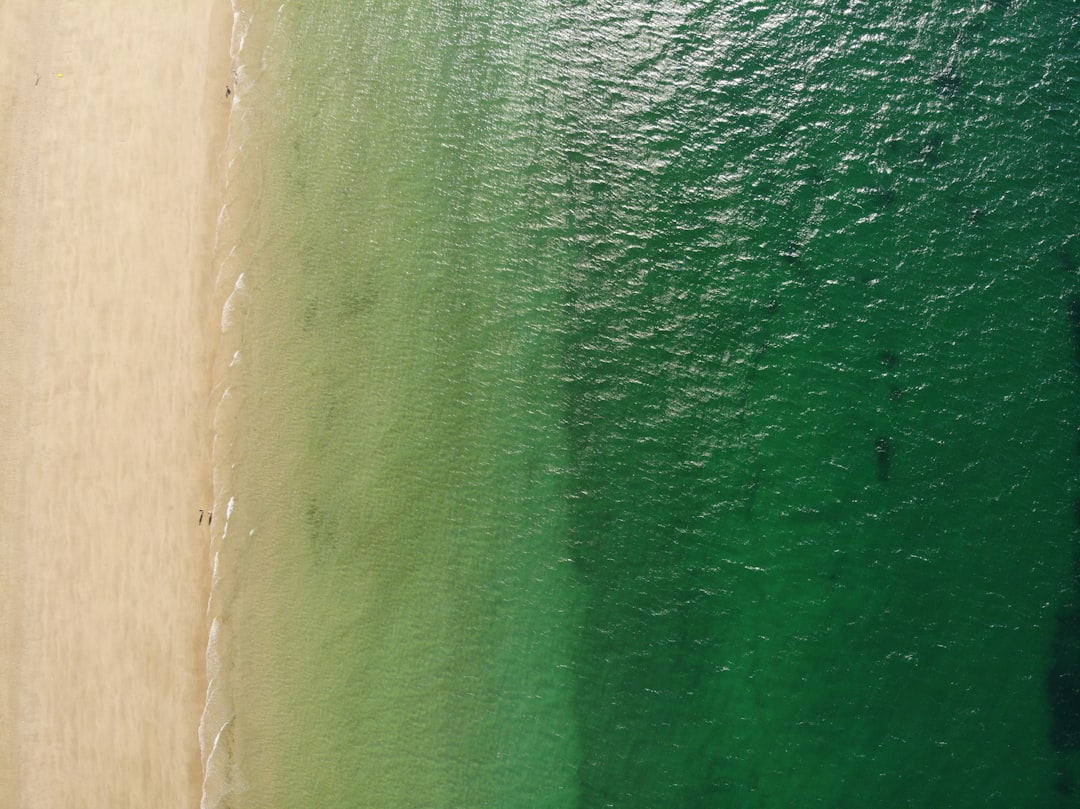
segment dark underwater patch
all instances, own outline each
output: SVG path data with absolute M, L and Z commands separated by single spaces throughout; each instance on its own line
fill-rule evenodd
M 1067 312 L 1069 320 L 1071 338 L 1073 349 L 1073 361 L 1076 368 L 1080 369 L 1080 295 L 1074 293 L 1069 296 L 1067 302 Z
M 1066 273 L 1073 274 L 1077 272 L 1078 268 L 1076 260 L 1072 254 L 1066 249 L 1062 249 L 1060 256 L 1060 263 L 1061 267 Z
M 1072 752 L 1080 749 L 1080 607 L 1075 603 L 1070 603 L 1058 611 L 1056 632 L 1052 645 L 1051 666 L 1047 676 L 1047 689 L 1051 711 L 1051 742 L 1055 750 L 1062 752 Z
M 893 450 L 893 445 L 891 439 L 886 436 L 877 436 L 875 443 L 875 451 L 877 467 L 877 476 L 879 481 L 886 482 L 890 479 Z

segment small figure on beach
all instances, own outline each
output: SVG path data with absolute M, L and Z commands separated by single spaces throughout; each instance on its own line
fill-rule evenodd
M 225 95 L 227 99 L 232 96 L 232 92 L 231 87 L 227 85 L 225 91 Z
M 208 512 L 208 518 L 207 523 L 209 526 L 212 522 L 212 512 Z
M 203 509 L 199 509 L 199 515 L 200 513 L 198 525 L 201 525 L 203 520 L 204 515 L 204 511 Z

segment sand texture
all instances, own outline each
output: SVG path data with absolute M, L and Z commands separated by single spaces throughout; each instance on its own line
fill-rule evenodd
M 1 0 L 0 7 L 0 611 L 0 807 L 193 807 L 199 804 L 201 772 L 197 730 L 205 695 L 205 666 L 208 526 L 198 524 L 199 509 L 210 509 L 210 373 L 218 316 L 213 310 L 213 245 L 221 190 L 219 162 L 229 109 L 231 7 L 216 0 L 186 0 L 180 3 Z

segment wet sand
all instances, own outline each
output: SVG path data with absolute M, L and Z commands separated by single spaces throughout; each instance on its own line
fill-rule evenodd
M 171 4 L 11 0 L 0 7 L 0 797 L 3 807 L 196 807 L 202 790 L 197 726 L 204 702 L 209 530 L 198 510 L 212 508 L 210 450 L 211 368 L 220 313 L 214 311 L 213 243 L 221 197 L 220 162 L 229 108 L 231 6 L 218 0 L 192 0 Z

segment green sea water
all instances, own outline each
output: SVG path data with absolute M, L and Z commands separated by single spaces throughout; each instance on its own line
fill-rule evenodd
M 228 200 L 221 224 L 223 351 L 216 448 L 217 496 L 210 695 L 203 730 L 208 807 L 510 807 L 1073 806 L 1080 797 L 1080 531 L 1077 498 L 1080 337 L 1077 134 L 1080 123 L 1080 15 L 1074 3 L 657 2 L 256 2 L 238 12 Z

